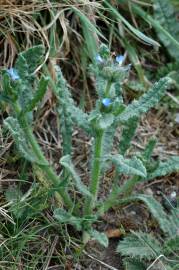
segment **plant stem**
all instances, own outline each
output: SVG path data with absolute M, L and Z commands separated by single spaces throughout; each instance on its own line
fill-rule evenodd
M 109 96 L 112 83 L 112 81 L 110 80 L 108 80 L 106 86 L 105 93 L 105 97 L 108 97 Z
M 17 117 L 21 127 L 22 127 L 28 142 L 30 144 L 34 154 L 39 161 L 39 164 L 37 164 L 46 175 L 49 181 L 55 186 L 59 186 L 60 182 L 60 180 L 59 178 L 50 165 L 44 155 L 34 135 L 30 126 L 29 125 L 25 115 L 19 114 L 20 110 L 18 105 L 17 103 L 14 107 L 17 114 Z M 64 203 L 67 208 L 73 208 L 73 203 L 70 198 L 68 194 L 65 189 L 61 190 L 59 188 L 58 192 L 62 198 Z M 42 164 L 42 165 L 40 164 L 41 162 Z
M 104 131 L 99 131 L 96 136 L 95 141 L 94 151 L 94 155 L 92 167 L 91 181 L 90 186 L 90 191 L 93 196 L 92 198 L 87 198 L 85 203 L 84 212 L 85 215 L 89 215 L 91 214 L 94 207 L 95 207 L 95 203 L 97 198 L 99 187 L 99 182 L 101 167 L 101 163 L 102 147 L 103 137 Z

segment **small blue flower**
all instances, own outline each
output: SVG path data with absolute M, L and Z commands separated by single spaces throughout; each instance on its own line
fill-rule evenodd
M 104 98 L 102 101 L 102 103 L 105 107 L 109 107 L 112 103 L 112 100 L 109 98 Z
M 98 53 L 95 58 L 96 62 L 99 63 L 103 63 L 104 61 L 100 55 Z
M 20 75 L 19 77 L 17 70 L 13 68 L 9 68 L 11 69 L 7 69 L 7 72 L 10 76 L 13 81 L 18 80 L 20 79 Z
M 116 57 L 116 62 L 121 66 L 123 62 L 125 57 L 123 55 L 119 55 L 117 56 Z

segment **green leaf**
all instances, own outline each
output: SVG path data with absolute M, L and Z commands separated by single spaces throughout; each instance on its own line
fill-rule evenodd
M 147 206 L 152 214 L 159 224 L 161 229 L 165 233 L 170 236 L 176 235 L 177 231 L 177 227 L 175 223 L 174 224 L 173 219 L 174 218 L 170 219 L 170 215 L 167 215 L 164 210 L 161 204 L 151 196 L 140 194 L 131 197 L 131 200 L 140 200 L 144 202 Z
M 71 154 L 72 143 L 72 139 L 73 125 L 76 124 L 81 128 L 85 130 L 88 134 L 92 132 L 91 131 L 88 121 L 88 115 L 82 111 L 82 110 L 75 106 L 74 102 L 71 96 L 70 89 L 69 91 L 68 85 L 62 73 L 60 68 L 56 66 L 57 82 L 56 84 L 52 84 L 52 88 L 57 98 L 58 102 L 57 110 L 58 112 L 60 123 L 60 130 L 62 135 L 63 149 L 63 155 L 66 155 Z
M 126 270 L 146 270 L 147 268 L 146 264 L 145 264 L 139 260 L 131 258 L 132 259 L 128 258 L 126 259 L 124 259 L 123 262 L 124 265 Z
M 136 175 L 144 177 L 146 177 L 146 170 L 141 160 L 135 157 L 131 159 L 127 159 L 125 158 L 121 155 L 109 155 L 111 156 L 107 156 L 107 159 L 113 162 L 117 168 L 117 171 L 126 175 Z
M 177 235 L 174 237 L 173 237 L 170 239 L 166 241 L 165 240 L 164 247 L 165 255 L 166 253 L 168 254 L 172 254 L 174 252 L 179 252 L 179 236 Z
M 60 127 L 60 131 L 62 135 L 62 139 L 63 155 L 70 155 L 72 150 L 72 139 L 73 127 L 72 114 L 70 108 L 74 105 L 73 100 L 72 100 L 70 91 L 69 91 L 67 83 L 64 77 L 60 68 L 56 66 L 56 69 L 57 81 L 54 88 L 54 91 L 56 95 L 58 101 L 57 106 L 57 110 L 59 118 Z
M 146 260 L 154 259 L 161 254 L 161 247 L 159 242 L 155 237 L 150 234 L 145 233 L 141 232 L 131 232 L 133 233 L 124 238 L 124 240 L 120 241 L 117 248 L 117 252 L 121 253 L 124 256 L 128 256 L 140 259 L 148 259 Z
M 112 124 L 114 120 L 114 118 L 113 114 L 103 114 L 105 115 L 101 115 L 103 116 L 99 119 L 98 126 L 100 129 L 105 129 L 109 128 Z
M 11 103 L 12 105 L 12 100 L 7 96 L 3 94 L 0 94 L 0 102 L 1 102 Z
M 145 148 L 142 154 L 142 158 L 146 161 L 149 161 L 151 158 L 154 148 L 156 144 L 156 140 L 155 138 L 151 138 L 145 147 Z
M 37 89 L 33 96 L 33 97 L 29 102 L 25 108 L 24 107 L 23 113 L 29 112 L 33 111 L 33 110 L 36 106 L 39 101 L 41 101 L 44 96 L 47 89 L 49 78 L 42 76 L 39 82 L 38 88 Z
M 169 33 L 170 33 L 175 40 L 179 43 L 179 22 L 178 22 L 176 13 L 172 4 L 171 1 L 167 0 L 154 0 L 153 3 L 154 13 L 154 17 L 159 24 Z M 161 31 L 157 30 L 157 34 L 159 38 L 162 42 L 168 51 L 170 55 L 178 61 L 179 55 L 179 50 L 175 44 Z
M 102 233 L 95 230 L 93 230 L 90 232 L 90 236 L 97 241 L 103 246 L 106 248 L 108 247 L 109 243 L 108 237 L 107 237 L 105 233 Z
M 74 123 L 76 123 L 78 127 L 82 128 L 87 134 L 92 134 L 92 130 L 89 123 L 89 115 L 81 110 L 81 109 L 74 105 L 70 107 L 70 110 L 72 115 L 72 119 Z
M 26 78 L 32 75 L 32 74 L 38 66 L 42 61 L 44 54 L 45 51 L 44 46 L 40 45 L 37 45 L 19 54 L 16 62 L 15 67 L 18 71 L 18 73 L 21 79 L 28 79 Z
M 153 87 L 146 93 L 139 98 L 139 100 L 136 100 L 134 101 L 129 105 L 127 107 L 119 116 L 118 120 L 125 123 L 130 119 L 136 117 L 141 117 L 141 114 L 146 113 L 150 108 L 154 107 L 165 94 L 165 92 L 169 86 L 171 82 L 171 79 L 167 77 L 160 79 L 159 82 L 155 83 Z
M 82 229 L 82 219 L 77 217 L 73 216 L 71 213 L 67 212 L 63 209 L 57 208 L 59 209 L 55 209 L 54 213 L 54 217 L 62 224 L 70 224 L 74 226 L 78 231 L 81 231 Z
M 113 145 L 115 134 L 116 129 L 117 127 L 117 123 L 115 123 L 115 120 L 110 127 L 111 128 L 106 129 L 104 132 L 104 134 L 102 144 L 102 156 L 106 156 L 107 155 L 112 151 Z M 102 172 L 104 173 L 105 170 L 110 168 L 107 166 L 109 165 L 108 163 L 102 160 L 101 161 Z
M 138 122 L 138 118 L 131 118 L 126 124 L 123 128 L 120 142 L 119 146 L 119 150 L 122 155 L 124 155 L 130 146 L 131 141 L 133 137 L 135 134 L 135 132 L 137 128 Z
M 76 172 L 74 167 L 71 161 L 71 159 L 69 155 L 65 155 L 67 156 L 63 156 L 60 160 L 60 164 L 65 167 L 67 171 L 71 174 L 74 180 L 76 187 L 80 192 L 86 196 L 92 197 L 90 196 L 92 196 L 90 192 L 89 192 L 87 188 L 82 182 L 80 178 Z
M 148 174 L 146 179 L 149 180 L 153 179 L 157 177 L 165 176 L 165 175 L 173 173 L 171 172 L 175 172 L 179 171 L 179 156 L 174 156 L 172 157 L 167 160 L 162 162 L 163 161 L 160 161 L 158 166 L 153 172 Z
M 2 74 L 2 85 L 3 93 L 1 95 L 2 99 L 3 97 L 7 97 L 3 100 L 7 102 L 8 100 L 15 101 L 17 99 L 18 95 L 17 83 L 16 82 L 12 82 L 9 76 L 6 71 L 3 71 Z
M 36 158 L 26 139 L 26 137 L 23 130 L 20 126 L 17 120 L 18 119 L 16 119 L 12 117 L 8 117 L 4 122 L 5 127 L 8 128 L 12 135 L 18 149 L 22 157 L 33 163 L 37 163 L 37 164 L 46 166 L 48 163 L 47 164 L 42 162 Z

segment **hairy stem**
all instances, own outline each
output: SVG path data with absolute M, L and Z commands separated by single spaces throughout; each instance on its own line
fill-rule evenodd
M 106 86 L 105 93 L 105 97 L 108 97 L 110 93 L 110 90 L 112 85 L 112 81 L 110 80 L 108 80 Z
M 99 131 L 95 138 L 94 155 L 92 166 L 92 170 L 90 187 L 90 191 L 93 196 L 92 198 L 87 198 L 84 209 L 84 214 L 87 215 L 91 214 L 94 207 L 95 207 L 95 203 L 97 198 L 99 187 L 101 167 L 101 162 L 102 148 L 103 136 L 104 132 L 103 131 Z

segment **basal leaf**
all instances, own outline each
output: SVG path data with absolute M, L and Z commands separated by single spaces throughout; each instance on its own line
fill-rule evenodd
M 143 263 L 145 262 L 141 262 L 138 258 L 138 260 L 134 258 L 126 258 L 128 259 L 124 259 L 123 262 L 124 265 L 126 270 L 146 270 L 147 268 L 146 264 Z
M 90 233 L 91 237 L 97 241 L 103 246 L 107 248 L 109 244 L 108 238 L 106 234 L 104 233 L 98 232 L 100 231 L 92 230 Z
M 117 252 L 121 253 L 124 256 L 128 256 L 140 259 L 145 259 L 143 258 L 150 260 L 150 259 L 154 259 L 161 254 L 161 247 L 159 242 L 155 237 L 150 234 L 145 233 L 141 232 L 131 232 L 133 233 L 124 238 L 124 240 L 120 241 L 117 248 Z
M 179 252 L 179 235 L 175 235 L 177 236 L 174 236 L 166 241 L 165 242 L 164 247 L 164 251 L 168 254 L 172 254 L 174 252 Z
M 82 231 L 82 219 L 74 216 L 70 213 L 65 211 L 64 209 L 60 208 L 56 209 L 55 209 L 54 213 L 54 217 L 62 224 L 70 224 L 74 226 L 75 226 L 76 229 L 80 231 L 81 229 Z
M 144 202 L 147 206 L 149 210 L 157 221 L 158 221 L 159 224 L 164 233 L 171 236 L 176 235 L 177 229 L 176 224 L 174 224 L 169 215 L 166 214 L 162 206 L 156 199 L 151 196 L 146 195 L 142 194 L 140 194 L 132 197 L 130 198 L 133 200 L 140 200 Z

